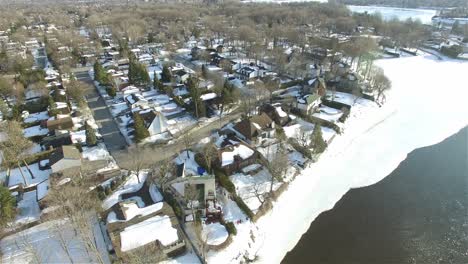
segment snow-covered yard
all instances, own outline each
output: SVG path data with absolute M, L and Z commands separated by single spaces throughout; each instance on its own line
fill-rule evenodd
M 132 173 L 127 179 L 126 181 L 120 188 L 105 199 L 102 206 L 104 210 L 106 210 L 113 206 L 115 204 L 122 200 L 121 195 L 127 193 L 135 192 L 141 189 L 142 186 L 145 181 L 148 174 L 148 172 L 146 171 L 140 171 L 138 178 L 136 174 L 137 173 Z
M 225 227 L 219 223 L 214 223 L 210 224 L 207 224 L 203 225 L 202 235 L 202 239 L 209 245 L 219 245 L 226 241 L 229 236 L 229 235 Z
M 25 230 L 3 238 L 0 242 L 0 249 L 2 253 L 1 262 L 6 263 L 86 263 L 97 262 L 96 254 L 88 252 L 83 242 L 76 235 L 69 223 L 65 220 L 55 220 L 40 224 Z M 93 232 L 97 246 L 104 263 L 110 264 L 110 260 L 105 246 L 101 231 L 98 225 L 94 224 Z M 65 245 L 61 243 L 62 238 L 65 242 Z
M 231 181 L 232 181 L 236 188 L 236 192 L 255 214 L 261 205 L 270 189 L 272 177 L 266 168 L 265 168 L 253 176 L 237 173 L 230 176 Z M 273 185 L 273 190 L 275 190 L 282 184 L 275 181 Z
M 44 120 L 46 120 L 50 117 L 49 116 L 47 111 L 43 111 L 43 112 L 34 113 L 30 114 L 25 118 L 24 119 L 24 123 L 32 123 Z
M 187 114 L 183 116 L 174 118 L 167 121 L 168 127 L 168 129 L 172 135 L 174 135 L 196 124 L 197 120 L 193 117 L 192 116 Z
M 48 179 L 51 172 L 50 170 L 43 170 L 39 169 L 39 163 L 28 164 L 28 167 L 24 166 L 10 170 L 10 175 L 8 183 L 8 186 L 14 186 L 21 183 L 25 185 L 32 185 L 37 184 L 44 181 Z M 6 178 L 7 171 L 0 171 L 0 178 Z
M 359 97 L 357 97 L 352 94 L 340 92 L 334 92 L 334 97 L 332 91 L 327 91 L 326 98 L 329 100 L 339 102 L 353 107 L 357 105 L 364 106 L 364 107 L 373 105 L 376 104 L 372 101 Z
M 36 136 L 42 136 L 46 135 L 49 131 L 47 128 L 43 128 L 39 125 L 35 126 L 34 126 L 26 128 L 23 131 L 25 137 L 28 138 Z
M 106 147 L 104 143 L 100 143 L 96 146 L 92 147 L 83 147 L 82 158 L 87 159 L 91 161 L 100 160 L 113 160 L 112 156 L 111 156 Z
M 334 123 L 338 122 L 339 118 L 344 114 L 340 110 L 325 106 L 321 106 L 318 110 L 320 111 L 318 112 L 313 114 L 313 116 L 321 119 L 329 121 Z

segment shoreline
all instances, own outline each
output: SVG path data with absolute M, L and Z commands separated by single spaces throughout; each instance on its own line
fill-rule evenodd
M 354 188 L 368 186 L 376 183 L 388 176 L 407 156 L 412 150 L 436 144 L 461 130 L 467 125 L 463 114 L 468 114 L 468 110 L 460 109 L 456 120 L 450 120 L 447 125 L 429 135 L 416 138 L 412 141 L 402 137 L 399 148 L 393 146 L 395 142 L 381 142 L 381 134 L 386 135 L 388 130 L 408 123 L 400 108 L 405 102 L 398 102 L 398 98 L 405 95 L 406 85 L 396 78 L 402 60 L 418 64 L 441 63 L 455 64 L 459 72 L 468 69 L 468 64 L 459 65 L 451 60 L 437 61 L 430 56 L 416 57 L 377 61 L 385 70 L 390 69 L 390 77 L 394 83 L 394 87 L 391 91 L 387 103 L 376 111 L 367 111 L 363 113 L 353 114 L 347 121 L 344 134 L 336 138 L 319 160 L 303 170 L 290 184 L 288 189 L 274 203 L 273 209 L 253 224 L 257 234 L 254 245 L 244 245 L 244 250 L 248 253 L 257 255 L 259 263 L 279 263 L 284 257 L 288 251 L 292 250 L 313 221 L 320 213 L 332 209 L 348 190 Z M 230 252 L 212 252 L 208 262 L 216 263 L 216 259 L 221 258 Z M 464 92 L 468 97 L 468 91 L 455 88 L 456 92 Z M 365 150 L 366 145 L 371 147 L 374 151 Z M 437 84 L 433 84 L 433 89 L 437 89 Z M 375 160 L 381 156 L 384 160 Z M 372 147 L 382 143 L 382 146 Z

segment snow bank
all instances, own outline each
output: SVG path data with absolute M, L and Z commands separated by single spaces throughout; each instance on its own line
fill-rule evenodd
M 120 234 L 121 238 L 121 250 L 125 252 L 142 246 L 157 240 L 161 242 L 162 245 L 166 246 L 172 244 L 178 240 L 177 229 L 173 228 L 169 216 L 155 216 L 139 223 L 128 227 L 123 230 Z
M 322 156 L 319 162 L 306 169 L 289 186 L 288 190 L 280 196 L 272 211 L 257 222 L 257 226 L 266 238 L 257 242 L 263 244 L 258 253 L 260 263 L 278 263 L 288 251 L 292 249 L 313 220 L 322 212 L 331 209 L 340 198 L 350 189 L 375 184 L 390 174 L 409 153 L 415 149 L 437 143 L 454 134 L 467 125 L 468 109 L 465 104 L 468 93 L 466 86 L 466 72 L 468 72 L 468 63 L 453 61 L 438 61 L 429 56 L 386 60 L 376 62 L 383 68 L 393 83 L 393 88 L 388 97 L 388 103 L 378 110 L 374 110 L 357 116 L 352 112 L 344 135 L 336 138 L 329 148 Z M 448 100 L 442 100 L 444 94 L 457 95 Z M 288 216 L 288 224 L 284 226 L 284 216 Z M 445 88 L 441 94 L 440 87 Z

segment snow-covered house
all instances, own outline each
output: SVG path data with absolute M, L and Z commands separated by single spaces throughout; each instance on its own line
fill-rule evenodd
M 57 175 L 74 176 L 78 174 L 80 170 L 81 166 L 81 155 L 77 148 L 73 146 L 62 146 L 62 147 L 55 149 L 51 154 L 49 158 L 49 164 L 51 168 L 53 174 Z
M 257 163 L 258 156 L 258 152 L 257 152 L 246 144 L 243 143 L 239 140 L 236 141 L 235 138 L 222 138 L 222 140 L 218 145 L 218 154 L 217 159 L 215 162 L 216 166 L 218 167 L 226 173 L 226 175 L 230 175 L 235 172 L 240 170 L 249 165 Z
M 141 94 L 137 93 L 133 93 L 131 94 L 124 97 L 126 98 L 124 98 L 127 104 L 131 109 L 138 108 L 144 109 L 149 107 L 148 99 L 147 101 Z
M 168 131 L 168 127 L 167 120 L 161 113 L 151 109 L 147 109 L 149 110 L 143 110 L 137 113 L 141 116 L 145 123 L 145 126 L 148 130 L 151 136 L 154 135 L 160 134 L 165 132 Z
M 194 209 L 199 212 L 204 216 L 208 217 L 219 218 L 221 210 L 217 205 L 216 198 L 216 190 L 215 177 L 207 173 L 203 168 L 199 166 L 195 160 L 195 154 L 191 151 L 186 150 L 180 153 L 178 157 L 174 161 L 175 165 L 174 178 L 169 183 L 170 188 L 182 205 L 184 204 L 185 215 L 191 215 Z
M 285 112 L 281 106 L 281 104 L 264 104 L 260 109 L 261 112 L 263 112 L 269 116 L 277 125 L 284 126 L 289 121 L 289 117 L 287 113 Z
M 302 91 L 306 94 L 317 94 L 321 96 L 324 96 L 326 93 L 327 88 L 325 80 L 323 78 L 317 77 L 319 78 L 314 78 L 308 81 L 306 86 L 305 84 Z
M 233 129 L 237 136 L 249 143 L 257 143 L 265 138 L 272 138 L 275 134 L 275 124 L 273 121 L 266 113 L 262 112 L 260 115 L 256 115 L 250 118 L 245 118 L 240 121 L 234 125 Z
M 303 114 L 308 115 L 312 113 L 318 108 L 321 103 L 321 97 L 317 94 L 313 93 L 315 94 L 308 94 L 304 96 L 297 99 L 296 104 L 296 108 L 302 112 Z
M 243 67 L 242 67 L 235 72 L 236 77 L 244 81 L 248 81 L 254 78 L 259 77 L 259 70 L 257 67 L 249 66 L 245 66 Z

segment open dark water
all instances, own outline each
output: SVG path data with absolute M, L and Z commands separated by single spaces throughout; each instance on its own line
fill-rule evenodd
M 349 191 L 335 206 L 332 210 L 323 213 L 314 221 L 293 250 L 286 255 L 282 263 L 338 264 L 404 264 L 408 263 L 425 264 L 451 263 L 456 264 L 468 264 L 468 126 L 455 135 L 436 145 L 415 150 L 385 179 L 374 185 Z

